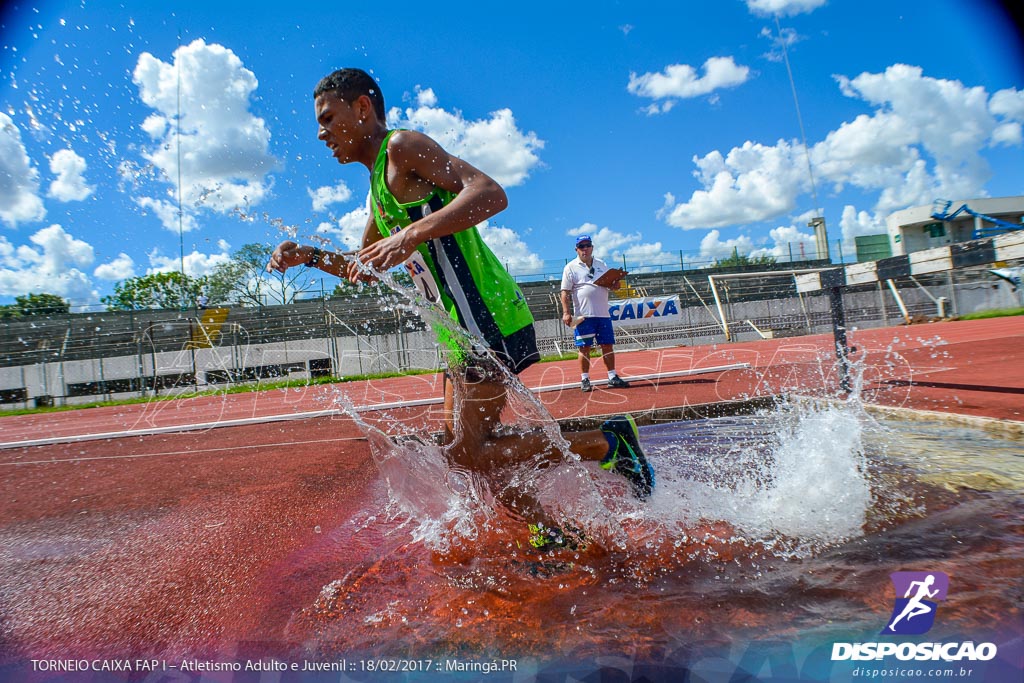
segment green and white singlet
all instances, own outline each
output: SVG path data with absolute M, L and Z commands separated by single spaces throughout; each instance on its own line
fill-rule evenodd
M 461 326 L 486 343 L 512 371 L 517 373 L 538 359 L 533 328 L 534 319 L 519 287 L 484 242 L 475 226 L 448 236 L 432 239 L 420 245 L 405 264 L 418 290 L 428 299 L 442 306 Z M 371 205 L 376 225 L 382 236 L 390 236 L 451 202 L 458 195 L 437 187 L 426 197 L 415 202 L 400 203 L 386 184 L 387 148 L 391 137 L 398 130 L 391 130 L 385 137 L 371 173 Z M 458 353 L 459 347 L 441 330 L 437 330 L 441 342 Z

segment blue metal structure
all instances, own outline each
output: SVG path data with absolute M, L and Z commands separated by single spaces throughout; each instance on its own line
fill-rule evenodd
M 994 225 L 990 227 L 981 227 L 974 230 L 972 239 L 978 239 L 1002 234 L 1013 231 L 1024 229 L 1024 223 L 1013 223 L 1005 221 L 983 214 L 978 213 L 970 209 L 966 203 L 952 213 L 948 213 L 953 202 L 947 200 L 937 199 L 933 204 L 931 217 L 937 220 L 946 221 L 951 221 L 963 212 L 973 217 L 979 218 Z

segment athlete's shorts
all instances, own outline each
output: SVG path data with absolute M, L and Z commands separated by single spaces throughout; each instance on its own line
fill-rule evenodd
M 505 366 L 513 374 L 517 375 L 540 359 L 533 324 L 527 326 L 503 338 L 489 348 L 492 353 L 483 352 L 482 348 L 464 356 L 465 363 L 452 368 L 451 371 L 463 373 L 467 381 L 476 383 L 486 381 L 503 382 L 506 376 L 498 362 Z
M 587 317 L 575 327 L 574 333 L 575 345 L 579 348 L 590 347 L 594 345 L 613 345 L 615 341 L 611 319 L 606 317 Z

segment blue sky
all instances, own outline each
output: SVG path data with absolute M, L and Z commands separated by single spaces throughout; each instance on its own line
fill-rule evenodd
M 204 275 L 246 242 L 276 243 L 289 235 L 351 248 L 365 223 L 366 169 L 336 164 L 316 135 L 311 92 L 320 77 L 340 66 L 361 66 L 380 80 L 392 125 L 421 129 L 504 183 L 511 206 L 482 227 L 484 237 L 513 273 L 556 273 L 573 254 L 573 235 L 592 233 L 597 255 L 637 269 L 681 262 L 695 268 L 733 252 L 780 255 L 815 250 L 808 220 L 820 209 L 849 260 L 855 235 L 883 232 L 888 213 L 935 200 L 1024 194 L 1024 51 L 1019 33 L 1000 4 L 986 0 L 721 0 L 717 2 L 325 3 L 201 2 L 39 2 L 7 3 L 0 12 L 0 303 L 27 292 L 59 293 L 76 305 L 95 303 L 123 278 L 180 268 L 183 243 L 187 273 Z M 781 46 L 786 42 L 808 144 L 805 151 Z

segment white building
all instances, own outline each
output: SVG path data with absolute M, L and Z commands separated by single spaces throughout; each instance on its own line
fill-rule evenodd
M 932 205 L 913 207 L 890 214 L 886 221 L 893 256 L 901 255 L 970 240 L 976 237 L 986 236 L 983 232 L 999 226 L 985 219 L 985 216 L 1009 223 L 1021 225 L 1024 221 L 1024 196 L 963 199 L 947 202 L 939 199 Z M 940 220 L 934 214 L 944 215 L 952 219 Z

